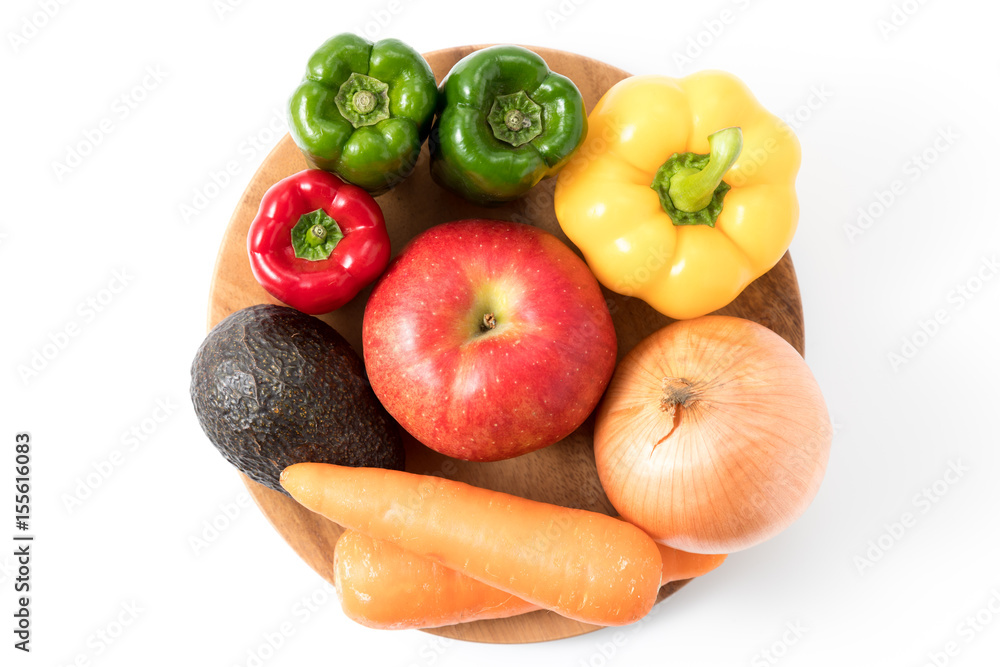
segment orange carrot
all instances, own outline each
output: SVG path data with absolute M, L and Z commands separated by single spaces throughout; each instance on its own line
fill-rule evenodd
M 663 577 L 661 581 L 661 585 L 674 581 L 678 581 L 704 575 L 720 566 L 728 558 L 726 554 L 713 555 L 709 554 L 699 554 L 682 551 L 657 543 L 659 548 L 663 564 Z
M 656 546 L 660 549 L 660 558 L 663 562 L 663 572 L 660 576 L 660 585 L 668 584 L 672 581 L 681 581 L 694 578 L 710 572 L 721 565 L 726 558 L 726 554 L 692 554 L 657 542 Z
M 651 609 L 658 591 L 662 561 L 655 543 L 641 529 L 603 514 L 542 503 L 439 478 L 376 468 L 356 468 L 317 463 L 301 463 L 286 468 L 281 477 L 282 486 L 302 505 L 343 526 L 392 543 L 536 605 L 583 622 L 604 625 L 624 625 L 638 620 Z
M 426 558 L 414 554 L 386 541 L 373 538 L 357 531 L 348 530 L 338 539 L 335 550 L 335 584 L 343 610 L 349 618 L 368 627 L 384 629 L 408 629 L 429 628 L 488 618 L 503 618 L 535 610 L 539 607 Z
M 504 618 L 541 609 L 515 596 L 461 574 L 434 561 L 413 554 L 391 543 L 348 529 L 338 540 L 335 550 L 336 587 L 345 615 L 366 627 L 385 629 L 409 629 L 430 628 L 477 620 Z M 659 585 L 703 575 L 719 566 L 725 559 L 725 555 L 690 554 L 657 544 L 664 564 Z

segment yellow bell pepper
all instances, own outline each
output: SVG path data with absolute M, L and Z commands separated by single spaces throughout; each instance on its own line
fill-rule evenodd
M 556 216 L 565 234 L 582 252 L 599 281 L 614 292 L 640 298 L 665 315 L 677 319 L 695 318 L 728 305 L 750 283 L 773 267 L 787 250 L 797 225 L 798 206 L 794 184 L 800 161 L 800 146 L 793 132 L 779 119 L 764 109 L 740 80 L 723 72 L 701 72 L 682 79 L 654 75 L 630 77 L 614 85 L 590 113 L 588 138 L 558 177 L 554 198 Z

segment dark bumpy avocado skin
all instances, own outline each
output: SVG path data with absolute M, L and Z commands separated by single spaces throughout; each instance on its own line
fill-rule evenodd
M 403 470 L 404 450 L 397 426 L 377 400 L 367 380 L 362 361 L 340 334 L 322 321 L 284 306 L 258 305 L 235 312 L 217 325 L 200 346 L 192 365 L 191 395 L 196 413 L 204 431 L 226 459 L 253 480 L 284 493 L 279 483 L 280 472 L 291 464 L 308 461 Z

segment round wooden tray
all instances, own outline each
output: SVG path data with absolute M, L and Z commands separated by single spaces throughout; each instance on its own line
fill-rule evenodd
M 593 420 L 589 420 L 568 438 L 550 447 L 514 459 L 493 463 L 455 462 L 424 447 L 409 437 L 407 444 L 407 471 L 435 474 L 537 500 L 613 514 L 613 510 L 598 481 L 592 447 Z M 521 199 L 501 207 L 483 209 L 441 190 L 430 178 L 426 144 L 412 176 L 378 200 L 384 212 L 395 255 L 415 234 L 445 221 L 478 217 L 529 222 L 552 233 L 572 247 L 559 227 L 552 206 L 554 178 L 543 182 Z M 287 134 L 261 165 L 248 186 L 229 223 L 218 254 L 209 301 L 209 329 L 236 310 L 260 303 L 278 303 L 256 283 L 247 262 L 246 235 L 265 190 L 278 180 L 306 168 L 306 163 Z M 243 477 L 248 490 L 275 529 L 303 559 L 327 581 L 333 582 L 333 550 L 342 528 L 298 505 L 294 500 Z M 804 346 L 803 316 L 796 276 L 788 253 L 770 272 L 751 284 L 737 300 L 718 313 L 751 319 L 776 331 L 802 354 Z M 545 610 L 511 618 L 473 622 L 429 630 L 434 634 L 464 640 L 497 643 L 521 643 L 551 640 L 578 635 L 598 629 Z M 530 47 L 546 60 L 550 68 L 571 78 L 580 89 L 589 110 L 610 86 L 628 76 L 626 72 L 590 58 L 550 49 Z M 624 297 L 604 290 L 616 326 L 619 360 L 641 339 L 671 322 L 638 299 Z M 363 311 L 370 289 L 365 290 L 347 306 L 321 318 L 342 334 L 361 355 L 361 328 Z M 482 46 L 464 46 L 432 52 L 425 55 L 439 82 L 457 61 Z M 659 599 L 667 598 L 687 581 L 670 583 L 661 589 Z

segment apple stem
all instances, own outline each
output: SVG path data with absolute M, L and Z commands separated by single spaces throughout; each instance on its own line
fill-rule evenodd
M 485 332 L 494 329 L 496 326 L 496 321 L 495 317 L 493 313 L 486 313 L 483 318 L 483 322 L 480 326 L 480 331 Z

